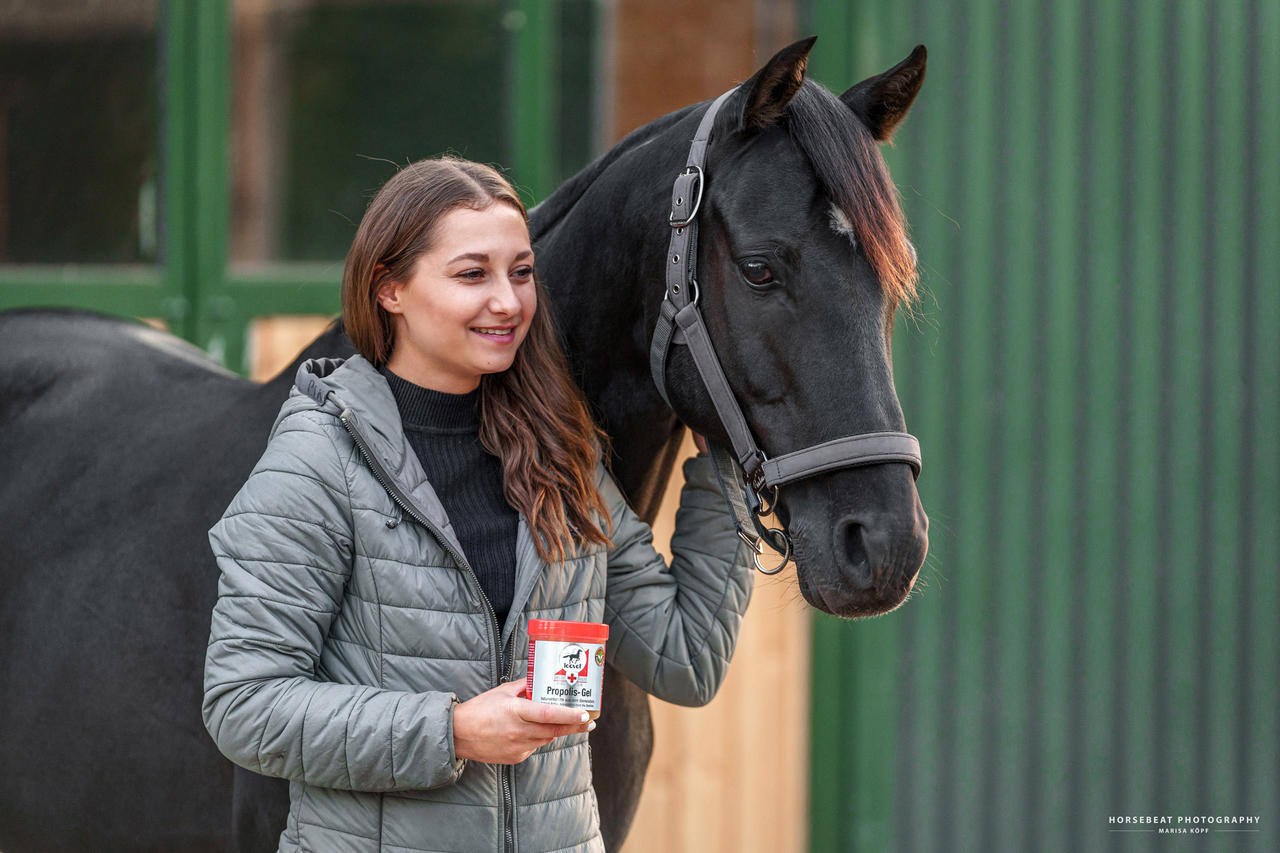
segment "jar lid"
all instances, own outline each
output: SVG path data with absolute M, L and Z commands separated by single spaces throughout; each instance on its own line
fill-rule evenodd
M 529 635 L 532 640 L 566 640 L 595 643 L 606 643 L 609 633 L 609 626 L 604 623 L 599 623 L 559 620 L 531 619 L 528 626 Z

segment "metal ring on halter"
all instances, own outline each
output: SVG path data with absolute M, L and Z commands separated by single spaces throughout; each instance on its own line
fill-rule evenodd
M 688 282 L 691 288 L 690 303 L 695 305 L 699 300 L 700 292 L 696 278 L 691 277 Z
M 770 546 L 782 554 L 782 562 L 773 569 L 765 569 L 759 559 L 763 554 L 763 545 L 766 538 L 762 537 L 758 541 L 759 546 L 754 559 L 756 569 L 764 575 L 774 575 L 779 573 L 790 563 L 792 555 L 792 541 L 785 531 L 779 528 L 769 528 L 766 532 L 779 536 L 785 547 L 781 550 L 773 540 L 769 542 Z

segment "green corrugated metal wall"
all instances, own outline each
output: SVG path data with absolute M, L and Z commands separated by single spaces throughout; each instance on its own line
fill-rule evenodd
M 820 620 L 815 629 L 812 849 L 819 851 L 1280 850 L 1280 159 L 1280 1 L 1185 2 L 1082 0 L 841 3 L 814 1 L 815 73 L 836 90 L 893 64 L 920 41 L 930 49 L 928 82 L 888 159 L 904 197 L 922 263 L 924 294 L 916 322 L 900 321 L 895 370 L 909 428 L 923 441 L 926 469 L 918 485 L 931 519 L 931 550 L 918 593 L 898 613 L 862 624 Z M 1117 832 L 1110 815 L 1261 815 L 1261 831 L 1172 839 L 1149 832 Z

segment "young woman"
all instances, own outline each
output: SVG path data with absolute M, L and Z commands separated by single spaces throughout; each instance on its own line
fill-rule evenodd
M 290 779 L 291 805 L 281 851 L 553 851 L 602 850 L 584 713 L 521 698 L 529 618 L 609 622 L 608 659 L 627 677 L 661 699 L 691 705 L 709 702 L 725 674 L 752 586 L 749 564 L 707 456 L 688 461 L 669 569 L 600 462 L 600 436 L 567 372 L 536 276 L 525 210 L 509 183 L 489 167 L 448 157 L 415 163 L 396 174 L 371 202 L 348 254 L 342 292 L 344 321 L 359 356 L 304 362 L 259 463 L 209 536 L 222 573 L 205 668 L 204 721 L 223 754 L 252 771 Z M 608 685 L 600 724 L 608 725 Z

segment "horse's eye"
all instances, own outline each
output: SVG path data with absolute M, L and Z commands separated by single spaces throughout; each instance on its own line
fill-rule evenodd
M 767 263 L 759 259 L 750 259 L 740 263 L 740 269 L 747 282 L 753 286 L 761 287 L 774 283 L 774 273 Z

